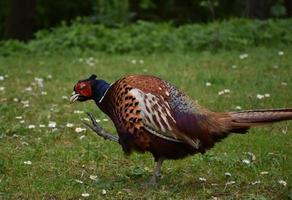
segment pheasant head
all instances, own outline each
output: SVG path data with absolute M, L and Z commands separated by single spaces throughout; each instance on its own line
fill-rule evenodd
M 102 98 L 106 92 L 110 85 L 106 81 L 102 80 L 97 80 L 96 78 L 97 76 L 93 74 L 88 79 L 80 80 L 76 83 L 73 89 L 72 95 L 70 98 L 70 102 L 72 103 L 76 101 L 81 101 L 94 100 L 97 102 L 99 102 Z

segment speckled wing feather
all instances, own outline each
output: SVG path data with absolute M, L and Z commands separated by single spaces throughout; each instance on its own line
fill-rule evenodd
M 170 112 L 170 108 L 167 102 L 163 102 L 163 101 L 162 97 L 158 97 L 150 93 L 145 93 L 141 90 L 136 88 L 133 89 L 128 92 L 132 96 L 139 102 L 137 106 L 141 111 L 141 120 L 143 124 L 143 127 L 151 133 L 159 137 L 173 141 L 181 141 L 177 138 L 179 138 L 176 134 L 172 132 L 176 122 Z
M 118 109 L 116 113 L 123 122 L 123 124 L 128 132 L 133 134 L 140 129 L 144 129 L 158 137 L 168 140 L 178 142 L 184 142 L 196 148 L 199 148 L 199 141 L 196 137 L 188 135 L 181 131 L 179 129 L 172 109 L 168 102 L 170 101 L 171 97 L 166 82 L 154 77 L 149 76 L 141 78 L 138 76 L 129 76 L 123 79 L 122 79 L 115 83 L 117 93 L 115 97 L 115 104 Z

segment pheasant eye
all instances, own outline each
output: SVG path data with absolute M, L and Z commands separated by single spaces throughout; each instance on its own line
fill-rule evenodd
M 82 83 L 80 85 L 80 90 L 84 89 L 86 86 L 86 84 Z

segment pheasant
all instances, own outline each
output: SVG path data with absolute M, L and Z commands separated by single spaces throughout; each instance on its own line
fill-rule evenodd
M 141 152 L 151 152 L 156 162 L 156 166 L 153 175 L 149 181 L 149 185 L 155 185 L 159 178 L 161 168 L 162 164 L 165 159 L 178 159 L 198 153 L 204 154 L 209 149 L 213 147 L 215 143 L 220 141 L 231 133 L 246 133 L 250 127 L 279 121 L 292 119 L 292 108 L 277 109 L 250 110 L 234 112 L 213 112 L 199 105 L 189 97 L 168 82 L 157 77 L 144 75 L 125 76 L 112 84 L 110 84 L 103 80 L 97 80 L 96 75 L 92 75 L 87 79 L 78 81 L 74 88 L 72 95 L 70 99 L 71 102 L 93 100 L 100 109 L 111 118 L 117 131 L 118 136 L 113 135 L 105 131 L 96 121 L 92 114 L 88 113 L 93 125 L 85 124 L 99 135 L 105 138 L 119 143 L 126 154 L 130 154 L 134 150 Z

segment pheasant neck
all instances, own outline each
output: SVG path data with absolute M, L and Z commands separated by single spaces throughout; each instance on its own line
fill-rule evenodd
M 101 102 L 106 94 L 106 93 L 110 86 L 110 84 L 103 80 L 97 80 L 96 86 L 95 88 L 95 92 L 94 99 L 96 103 L 97 104 L 101 103 Z

